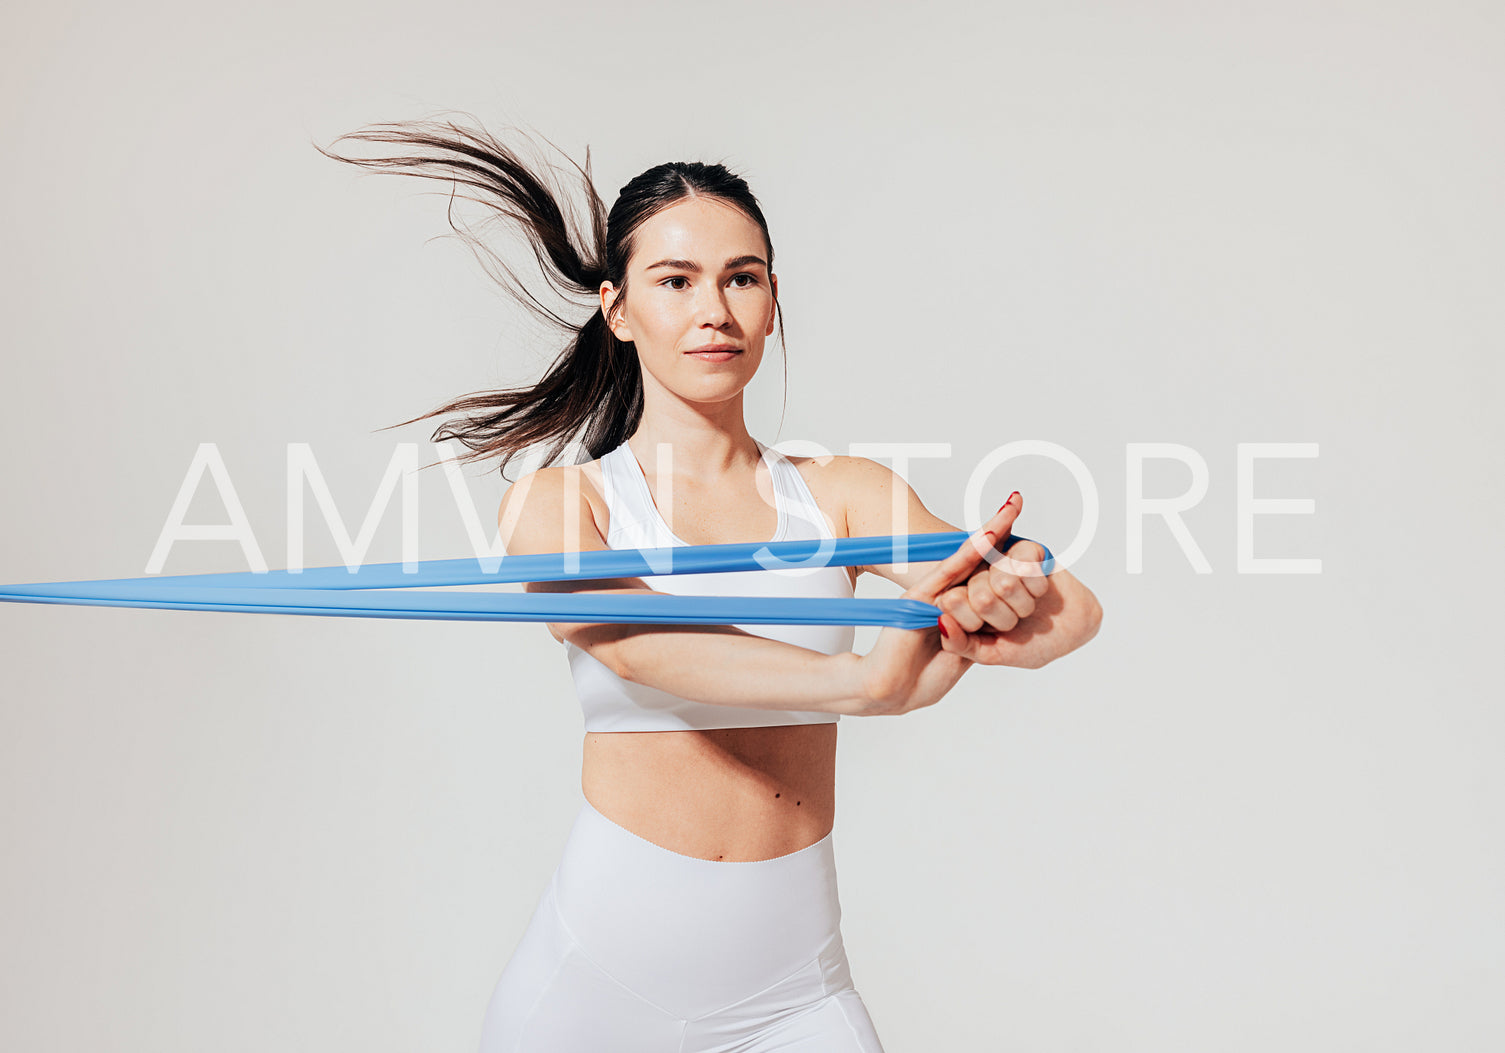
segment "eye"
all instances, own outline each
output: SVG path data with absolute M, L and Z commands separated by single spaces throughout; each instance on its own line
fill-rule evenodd
M 758 276 L 749 272 L 742 272 L 732 277 L 736 288 L 744 289 L 751 288 L 759 284 Z M 670 276 L 659 283 L 678 291 L 685 286 L 671 284 L 677 282 L 688 282 L 688 279 L 682 276 Z M 748 279 L 741 283 L 740 279 Z

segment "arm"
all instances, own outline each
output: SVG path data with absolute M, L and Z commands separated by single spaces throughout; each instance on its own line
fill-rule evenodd
M 764 709 L 796 710 L 858 714 L 866 703 L 858 673 L 859 657 L 849 652 L 831 655 L 748 633 L 733 626 L 593 623 L 547 623 L 553 638 L 579 646 L 621 677 L 703 703 Z M 579 467 L 558 466 L 525 475 L 504 494 L 498 513 L 499 529 L 508 554 L 603 550 L 608 548 L 585 495 Z M 526 583 L 528 592 L 571 592 L 661 595 L 640 577 Z
M 1084 645 L 1097 634 L 1103 611 L 1095 595 L 1065 569 L 1056 569 L 1046 578 L 1047 588 L 1034 602 L 1034 610 L 998 640 L 1011 643 L 1006 661 L 986 664 L 1004 664 L 1036 669 Z M 837 457 L 839 477 L 847 512 L 848 529 L 851 536 L 884 536 L 894 534 L 945 532 L 960 530 L 931 513 L 902 477 L 886 466 L 866 458 Z M 859 572 L 875 573 L 908 589 L 924 578 L 937 563 L 910 563 L 901 573 L 894 564 L 859 567 Z M 957 620 L 970 597 L 980 594 L 962 583 L 936 599 L 936 604 Z M 985 564 L 976 573 L 985 577 L 990 569 Z

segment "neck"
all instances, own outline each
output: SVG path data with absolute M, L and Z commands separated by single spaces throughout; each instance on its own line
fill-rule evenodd
M 698 404 L 677 400 L 665 400 L 654 406 L 652 399 L 645 400 L 644 413 L 628 444 L 647 476 L 654 477 L 660 469 L 659 450 L 661 444 L 669 446 L 664 455 L 673 459 L 662 466 L 678 476 L 699 481 L 709 481 L 730 474 L 756 468 L 760 458 L 756 443 L 746 428 L 742 410 L 743 395 L 740 391 L 734 398 L 715 404 Z

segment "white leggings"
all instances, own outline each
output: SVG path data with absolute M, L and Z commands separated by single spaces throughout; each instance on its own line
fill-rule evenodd
M 854 1053 L 883 1053 L 877 1034 L 851 978 L 839 925 L 840 913 L 831 834 L 801 850 L 767 860 L 734 862 L 704 860 L 665 849 L 612 822 L 585 800 L 571 828 L 561 860 L 494 991 L 483 1021 L 481 1053 Z

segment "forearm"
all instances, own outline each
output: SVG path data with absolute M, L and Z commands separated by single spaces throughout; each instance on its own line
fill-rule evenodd
M 812 711 L 854 715 L 865 703 L 858 668 L 860 657 L 850 652 L 827 654 L 785 642 L 754 635 L 731 626 L 697 625 L 592 625 L 575 638 L 623 678 L 702 703 L 760 709 Z

